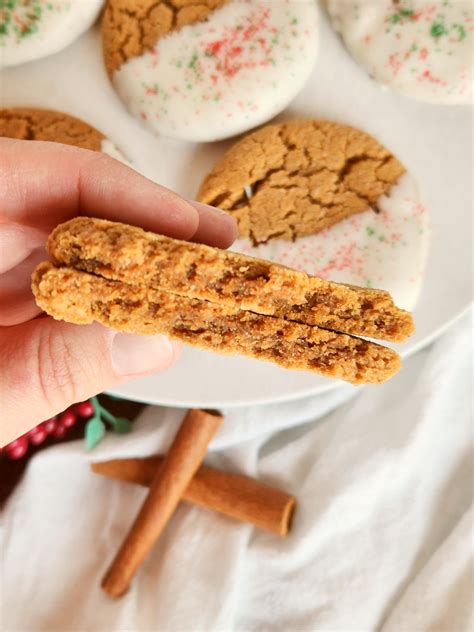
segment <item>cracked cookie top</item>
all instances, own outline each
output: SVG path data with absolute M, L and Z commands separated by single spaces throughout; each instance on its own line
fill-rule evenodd
M 354 128 L 329 121 L 309 120 L 298 120 L 284 124 L 267 126 L 245 137 L 232 147 L 216 165 L 201 185 L 198 195 L 199 201 L 225 209 L 237 218 L 241 236 L 250 238 L 254 244 L 263 243 L 276 238 L 289 240 L 316 233 L 352 215 L 377 207 L 377 202 L 405 172 L 403 165 L 385 148 L 368 134 Z
M 83 121 L 79 119 L 61 112 L 32 108 L 12 108 L 10 109 L 0 109 L 0 136 L 22 140 L 37 140 L 58 142 L 96 151 L 101 151 L 101 145 L 105 137 L 102 133 Z
M 19 108 L 0 109 L 0 137 L 22 140 L 48 141 L 71 145 L 84 149 L 101 152 L 130 166 L 127 160 L 116 146 L 98 130 L 82 120 L 62 112 L 36 108 Z

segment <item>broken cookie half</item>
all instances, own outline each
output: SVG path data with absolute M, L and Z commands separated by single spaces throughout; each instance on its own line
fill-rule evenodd
M 277 264 L 218 249 L 163 237 L 132 226 L 90 218 L 77 218 L 57 227 L 49 237 L 48 248 L 54 261 L 41 264 L 34 273 L 32 287 L 38 305 L 54 318 L 80 324 L 96 321 L 118 330 L 146 334 L 163 333 L 192 345 L 226 354 L 241 354 L 260 359 L 273 361 L 283 367 L 313 371 L 357 384 L 383 382 L 397 372 L 401 362 L 395 351 L 356 335 L 395 341 L 404 340 L 414 329 L 410 314 L 396 307 L 388 293 L 378 290 L 348 286 L 323 280 Z

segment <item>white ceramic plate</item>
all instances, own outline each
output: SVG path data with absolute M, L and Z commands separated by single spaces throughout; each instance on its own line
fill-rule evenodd
M 468 307 L 472 299 L 472 109 L 459 106 L 435 106 L 411 100 L 381 88 L 367 77 L 346 52 L 336 35 L 322 15 L 320 53 L 313 75 L 305 89 L 279 119 L 305 116 L 331 119 L 359 127 L 372 134 L 391 150 L 417 179 L 430 214 L 431 242 L 423 288 L 414 313 L 417 331 L 410 341 L 398 347 L 404 357 L 429 342 Z M 102 65 L 99 33 L 97 27 L 63 52 L 41 61 L 5 71 L 0 76 L 0 97 L 2 106 L 35 106 L 56 109 L 81 117 L 105 133 L 141 171 L 151 178 L 189 197 L 194 195 L 203 176 L 233 141 L 204 145 L 196 145 L 152 136 L 128 115 L 111 88 Z M 129 383 L 113 391 L 115 395 L 149 403 L 188 407 L 225 407 L 282 401 L 324 392 L 340 383 L 308 373 L 284 370 L 270 364 L 239 357 L 225 357 L 187 347 L 179 364 L 165 373 Z

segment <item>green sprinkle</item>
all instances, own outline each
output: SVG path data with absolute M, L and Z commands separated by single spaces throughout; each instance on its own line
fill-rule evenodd
M 372 286 L 372 281 L 369 279 L 367 279 L 366 282 L 366 286 L 369 288 L 373 287 Z
M 378 236 L 380 237 L 378 238 L 380 242 L 384 242 L 385 240 L 385 236 L 381 235 L 382 236 Z
M 398 13 L 393 15 L 388 20 L 394 24 L 399 23 L 401 19 L 399 14 Z
M 6 23 L 1 23 L 0 26 L 0 35 L 3 35 L 7 33 L 7 27 Z
M 399 14 L 405 17 L 410 17 L 413 15 L 414 11 L 411 9 L 401 9 Z
M 437 38 L 444 34 L 447 32 L 443 24 L 439 23 L 433 23 L 430 30 L 430 35 L 433 37 Z
M 371 227 L 366 227 L 366 231 L 368 235 L 369 236 L 373 236 L 375 232 L 373 228 Z
M 188 64 L 188 68 L 193 69 L 191 70 L 196 70 L 196 63 L 198 59 L 198 55 L 195 51 L 192 56 L 191 59 Z
M 461 41 L 465 39 L 467 34 L 466 35 L 466 30 L 464 26 L 462 25 L 458 25 L 457 27 L 459 35 L 459 41 Z

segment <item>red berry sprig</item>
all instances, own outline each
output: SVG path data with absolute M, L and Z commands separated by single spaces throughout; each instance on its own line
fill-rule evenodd
M 30 445 L 37 446 L 44 442 L 49 437 L 59 440 L 63 438 L 69 429 L 76 424 L 79 418 L 88 420 L 85 429 L 86 450 L 90 450 L 98 444 L 106 434 L 106 421 L 116 433 L 128 433 L 131 429 L 131 425 L 128 419 L 116 417 L 101 405 L 97 397 L 93 397 L 89 400 L 75 404 L 59 414 L 41 423 L 13 441 L 0 450 L 5 452 L 10 459 L 18 460 L 24 457 Z
M 44 442 L 49 437 L 56 439 L 62 439 L 70 428 L 76 424 L 79 418 L 88 419 L 95 414 L 95 408 L 90 400 L 73 405 L 58 415 L 46 420 L 5 446 L 3 450 L 11 460 L 18 460 L 24 457 L 27 452 L 30 445 L 37 446 Z

